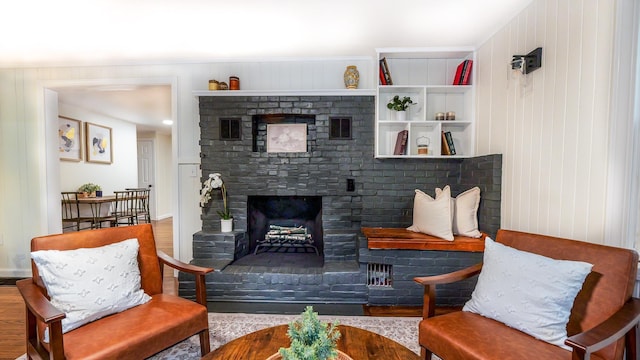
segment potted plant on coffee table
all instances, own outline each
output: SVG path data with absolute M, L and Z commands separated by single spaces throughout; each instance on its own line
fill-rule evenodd
M 341 335 L 337 328 L 338 322 L 330 324 L 324 323 L 319 320 L 318 315 L 311 306 L 307 306 L 300 319 L 289 324 L 288 335 L 291 340 L 291 344 L 289 348 L 280 348 L 279 352 L 271 356 L 266 360 L 274 360 L 278 359 L 287 360 L 352 360 L 349 356 L 337 349 L 337 341 Z
M 399 121 L 406 121 L 406 112 L 409 106 L 415 104 L 409 96 L 405 96 L 401 98 L 399 95 L 396 95 L 388 102 L 387 107 L 388 109 L 396 111 L 396 119 Z

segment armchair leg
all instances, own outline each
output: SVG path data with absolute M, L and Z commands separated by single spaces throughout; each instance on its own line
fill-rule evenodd
M 637 359 L 637 352 L 640 345 L 640 338 L 638 332 L 639 325 L 636 325 L 627 332 L 625 341 L 626 347 L 625 352 L 626 350 L 626 359 L 629 360 Z
M 421 359 L 426 360 L 431 360 L 432 358 L 432 352 L 425 348 L 421 346 Z
M 210 351 L 209 331 L 210 330 L 206 329 L 199 333 L 200 344 L 201 350 L 201 356 L 203 356 L 209 353 Z

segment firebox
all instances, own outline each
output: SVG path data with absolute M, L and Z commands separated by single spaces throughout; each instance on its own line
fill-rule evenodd
M 250 254 L 273 253 L 303 253 L 321 257 L 323 253 L 322 202 L 322 196 L 249 196 L 247 200 L 247 231 L 249 239 Z

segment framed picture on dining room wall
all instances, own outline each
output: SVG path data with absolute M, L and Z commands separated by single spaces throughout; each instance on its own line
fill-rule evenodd
M 86 161 L 88 162 L 110 164 L 113 162 L 112 132 L 111 128 L 87 122 L 85 131 L 86 137 L 85 141 L 86 145 Z
M 73 161 L 78 162 L 82 160 L 82 122 L 78 120 L 62 116 L 59 116 L 58 139 L 59 159 L 65 161 Z

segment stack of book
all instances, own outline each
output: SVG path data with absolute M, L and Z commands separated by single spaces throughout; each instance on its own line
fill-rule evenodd
M 394 150 L 394 155 L 404 155 L 406 154 L 407 146 L 408 134 L 408 130 L 403 130 L 398 133 Z
M 455 76 L 453 81 L 453 85 L 469 85 L 470 78 L 473 62 L 472 60 L 465 60 L 458 65 Z
M 452 135 L 450 131 L 442 131 L 442 136 L 441 134 L 442 139 L 441 144 L 441 154 L 444 155 L 456 155 L 456 152 L 454 144 Z
M 379 67 L 380 85 L 393 85 L 393 83 L 389 69 L 386 59 L 387 58 L 383 58 L 379 60 Z

